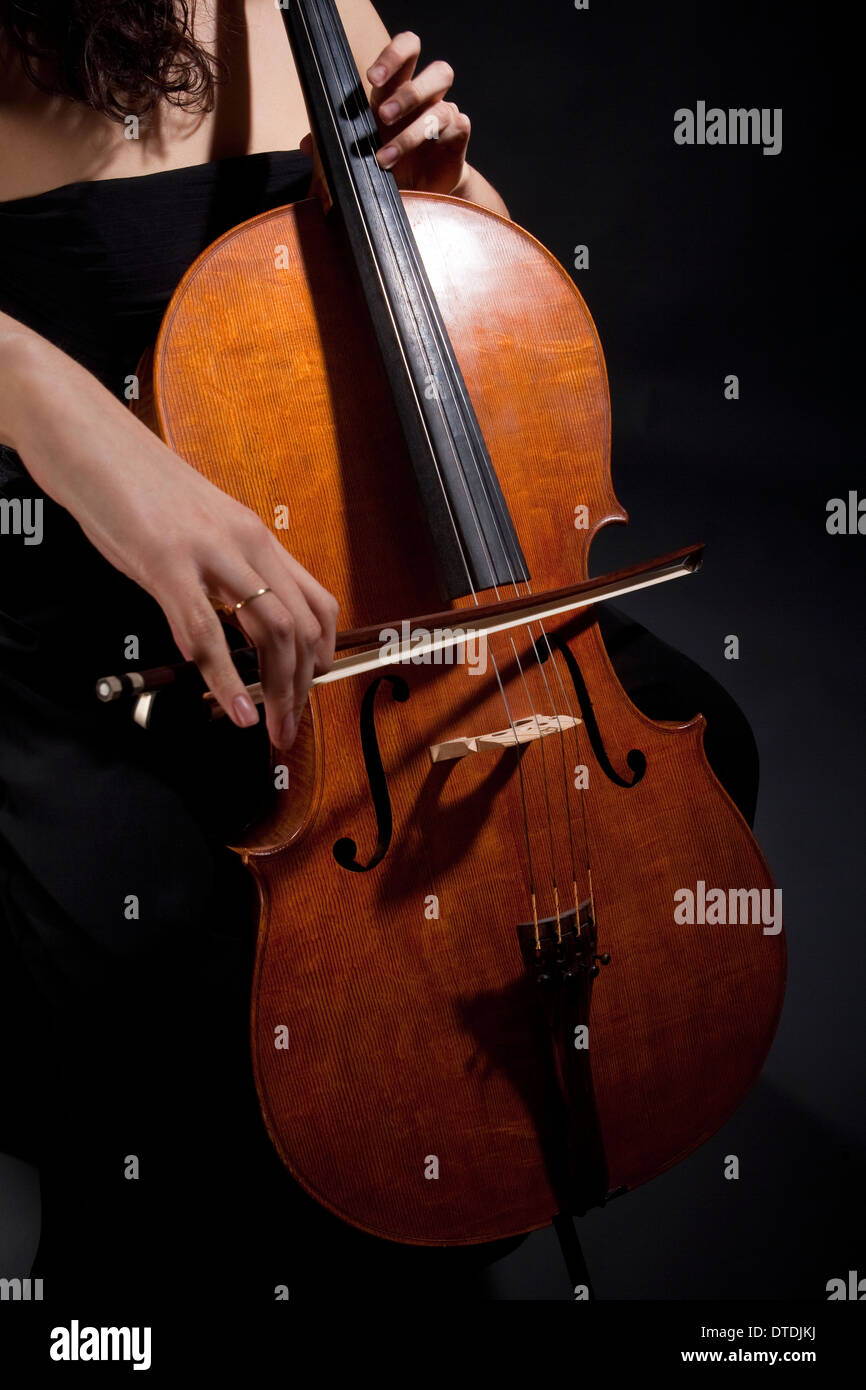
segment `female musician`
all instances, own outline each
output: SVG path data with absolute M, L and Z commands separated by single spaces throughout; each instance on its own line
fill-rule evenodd
M 294 1299 L 321 1297 L 352 1272 L 352 1297 L 478 1297 L 472 1268 L 502 1251 L 409 1251 L 360 1234 L 323 1212 L 291 1182 L 264 1135 L 252 1082 L 247 1035 L 255 911 L 250 879 L 224 844 L 251 806 L 268 745 L 290 747 L 312 678 L 332 661 L 338 606 L 321 581 L 299 565 L 257 517 L 190 468 L 127 410 L 137 365 L 185 268 L 222 231 L 259 212 L 306 197 L 312 169 L 306 112 L 274 0 L 64 0 L 0 0 L 0 444 L 0 973 L 3 995 L 3 1146 L 40 1164 L 43 1233 L 34 1272 L 44 1278 L 45 1298 L 66 1312 L 71 1294 L 121 1292 L 131 1315 L 160 1300 L 178 1308 L 218 1288 L 262 1306 L 283 1285 Z M 409 31 L 390 38 L 369 0 L 342 0 L 339 8 L 382 135 L 379 161 L 404 187 L 452 194 L 508 215 L 499 193 L 466 161 L 470 120 L 448 97 L 454 73 L 442 60 L 419 66 L 420 40 Z M 615 613 L 604 628 L 615 664 L 633 699 L 655 718 L 707 713 L 710 757 L 747 816 L 754 808 L 752 738 L 736 706 L 697 668 Z M 195 662 L 230 719 L 206 731 L 166 718 L 145 734 L 119 709 L 94 706 L 93 677 L 139 660 L 148 667 L 179 658 Z M 261 661 L 265 722 L 245 693 L 214 606 L 247 599 L 240 620 Z

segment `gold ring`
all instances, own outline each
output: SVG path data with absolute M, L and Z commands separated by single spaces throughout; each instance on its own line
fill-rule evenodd
M 262 587 L 247 597 L 233 604 L 234 611 L 239 611 L 247 604 L 259 597 L 272 591 L 269 587 Z

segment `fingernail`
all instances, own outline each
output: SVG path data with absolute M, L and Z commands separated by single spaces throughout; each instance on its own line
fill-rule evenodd
M 281 728 L 280 748 L 289 748 L 294 740 L 295 732 L 295 719 L 292 712 L 286 715 Z
M 387 169 L 391 168 L 397 161 L 399 154 L 398 149 L 394 146 L 387 146 L 379 152 L 379 160 L 382 168 Z
M 250 697 L 244 694 L 234 697 L 233 706 L 237 721 L 242 727 L 249 727 L 257 723 L 259 719 L 258 713 L 254 704 Z
M 388 101 L 381 106 L 379 114 L 385 121 L 389 121 L 396 117 L 399 113 L 400 109 L 399 103 L 395 101 Z
M 378 83 L 382 81 L 386 75 L 386 70 L 384 66 L 380 65 L 377 65 L 368 70 L 368 77 L 372 83 Z

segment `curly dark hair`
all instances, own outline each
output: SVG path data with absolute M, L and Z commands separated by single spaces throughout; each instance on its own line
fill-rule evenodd
M 164 99 L 176 105 L 197 110 L 210 110 L 214 103 L 214 85 L 222 75 L 222 64 L 195 41 L 192 26 L 196 0 L 0 0 L 0 33 L 6 47 L 19 53 L 26 76 L 41 90 L 61 94 L 119 121 L 131 115 L 146 116 Z

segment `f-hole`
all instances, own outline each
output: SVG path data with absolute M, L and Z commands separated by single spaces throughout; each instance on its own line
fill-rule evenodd
M 639 749 L 632 748 L 626 756 L 626 763 L 633 774 L 632 780 L 628 781 L 621 777 L 613 767 L 607 754 L 586 684 L 577 661 L 567 645 L 558 638 L 542 635 L 535 644 L 538 657 L 541 663 L 547 660 L 551 649 L 559 651 L 564 658 L 575 689 L 581 713 L 594 755 L 601 769 L 611 782 L 624 788 L 634 787 L 642 778 L 647 768 L 647 759 Z
M 366 691 L 362 702 L 360 718 L 361 743 L 370 791 L 377 822 L 377 842 L 372 856 L 366 864 L 359 861 L 357 843 L 349 837 L 340 838 L 333 844 L 333 854 L 336 861 L 342 868 L 355 872 L 367 872 L 380 863 L 389 849 L 393 826 L 389 792 L 378 746 L 375 722 L 375 701 L 378 688 L 385 680 L 391 685 L 392 699 L 402 703 L 409 698 L 410 691 L 406 682 L 399 676 L 383 675 L 374 680 Z

